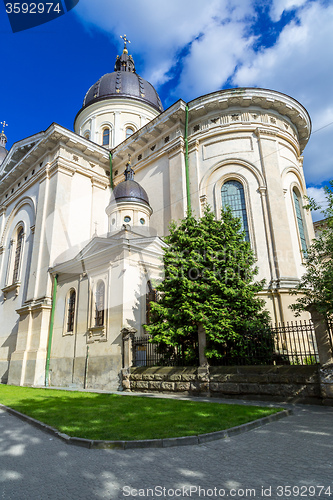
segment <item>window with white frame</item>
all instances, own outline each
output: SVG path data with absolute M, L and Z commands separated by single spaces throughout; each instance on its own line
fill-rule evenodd
M 223 185 L 221 190 L 222 204 L 223 208 L 230 207 L 232 212 L 234 216 L 240 219 L 241 224 L 241 228 L 245 233 L 245 240 L 250 241 L 248 220 L 246 206 L 244 188 L 240 181 L 234 180 L 227 180 Z
M 110 145 L 111 133 L 110 128 L 108 127 L 104 127 L 102 133 L 102 145 L 104 146 L 108 146 Z
M 126 139 L 132 135 L 134 134 L 134 129 L 131 127 L 127 127 L 126 130 Z
M 65 325 L 66 333 L 72 333 L 74 330 L 75 317 L 76 301 L 76 292 L 73 288 L 69 290 L 69 291 L 66 298 L 66 323 Z
M 95 291 L 95 312 L 94 325 L 95 327 L 99 327 L 104 326 L 105 314 L 105 285 L 104 281 L 100 280 L 97 283 Z
M 23 249 L 24 231 L 23 227 L 19 227 L 17 231 L 15 244 L 14 259 L 13 268 L 12 283 L 17 283 L 15 282 L 19 281 L 21 268 L 21 264 Z
M 298 229 L 302 252 L 304 257 L 308 256 L 307 255 L 307 245 L 305 229 L 304 222 L 304 216 L 303 209 L 300 196 L 294 187 L 293 192 L 293 197 Z

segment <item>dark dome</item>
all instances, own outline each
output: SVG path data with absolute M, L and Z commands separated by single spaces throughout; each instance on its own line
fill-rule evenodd
M 119 202 L 126 201 L 132 202 L 133 201 L 144 203 L 149 206 L 149 202 L 147 194 L 145 191 L 136 181 L 128 179 L 120 183 L 114 188 L 113 193 L 115 200 Z
M 93 103 L 106 99 L 124 97 L 141 101 L 146 103 L 153 107 L 158 111 L 163 112 L 163 107 L 161 101 L 154 87 L 148 82 L 132 71 L 120 71 L 106 74 L 99 79 L 88 91 L 83 102 L 83 109 Z

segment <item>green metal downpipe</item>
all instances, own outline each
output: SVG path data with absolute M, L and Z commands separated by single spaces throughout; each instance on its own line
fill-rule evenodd
M 190 188 L 190 184 L 189 165 L 188 144 L 188 128 L 189 114 L 189 110 L 188 105 L 186 105 L 185 112 L 185 139 L 184 137 L 185 143 L 185 163 L 186 181 L 187 203 L 187 210 L 191 212 L 191 207 Z
M 50 324 L 49 333 L 46 362 L 45 375 L 45 386 L 48 387 L 49 385 L 49 369 L 50 361 L 51 349 L 53 332 L 54 322 L 55 311 L 56 299 L 57 285 L 58 275 L 56 274 L 54 278 L 53 288 L 52 305 Z
M 113 169 L 112 158 L 112 154 L 110 151 L 109 156 L 110 172 L 110 184 L 112 191 L 114 187 L 113 182 Z

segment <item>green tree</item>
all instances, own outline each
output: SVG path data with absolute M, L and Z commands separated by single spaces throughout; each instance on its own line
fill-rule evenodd
M 301 279 L 299 286 L 290 293 L 299 295 L 294 305 L 290 306 L 298 317 L 301 312 L 313 307 L 320 313 L 326 317 L 333 316 L 333 179 L 325 188 L 327 205 L 324 209 L 315 202 L 312 198 L 308 198 L 308 204 L 305 208 L 312 210 L 321 210 L 324 220 L 322 226 L 316 239 L 314 239 L 307 252 L 305 263 L 306 272 Z
M 269 337 L 269 350 L 271 354 L 273 350 L 269 324 L 269 314 L 263 310 L 264 302 L 257 295 L 263 288 L 263 282 L 252 282 L 257 272 L 254 255 L 249 243 L 245 241 L 245 234 L 241 232 L 241 221 L 234 217 L 229 209 L 222 211 L 221 220 L 216 220 L 213 212 L 207 207 L 202 218 L 198 220 L 191 213 L 177 226 L 175 222 L 170 225 L 170 234 L 166 239 L 168 246 L 164 256 L 165 278 L 159 286 L 160 300 L 151 306 L 152 320 L 150 324 L 145 326 L 147 333 L 151 334 L 154 342 L 162 343 L 165 353 L 174 353 L 174 346 L 181 345 L 185 363 L 198 363 L 197 343 L 199 322 L 203 324 L 207 335 L 207 343 L 206 356 L 219 362 L 227 355 L 229 360 L 237 356 L 248 356 L 253 362 L 253 348 L 267 350 L 267 343 L 262 342 L 264 336 Z

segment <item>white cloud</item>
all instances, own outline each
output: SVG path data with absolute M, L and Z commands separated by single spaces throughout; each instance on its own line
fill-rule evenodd
M 313 135 L 305 151 L 304 158 L 304 166 L 307 182 L 316 184 L 333 177 L 330 144 L 333 131 L 333 126 L 318 130 L 333 121 L 333 105 L 332 94 L 333 68 L 332 64 L 333 56 L 333 5 L 325 6 L 321 1 L 307 5 L 298 12 L 298 22 L 293 21 L 284 28 L 274 46 L 257 53 L 253 51 L 251 57 L 237 72 L 234 79 L 236 85 L 247 86 L 251 85 L 270 88 L 286 93 L 300 101 L 310 113 L 313 126 Z
M 129 46 L 142 75 L 158 88 L 176 74 L 178 79 L 165 105 L 169 105 L 178 98 L 189 100 L 206 93 L 220 89 L 229 80 L 236 86 L 254 86 L 271 88 L 292 96 L 306 107 L 312 119 L 313 133 L 304 155 L 304 166 L 307 182 L 317 185 L 333 176 L 330 144 L 333 131 L 333 126 L 318 130 L 333 120 L 332 84 L 333 80 L 333 4 L 324 0 L 266 0 L 272 21 L 278 21 L 285 11 L 295 10 L 292 21 L 283 28 L 275 44 L 271 48 L 254 49 L 254 38 L 251 34 L 256 19 L 255 0 L 169 0 L 165 2 L 153 0 L 128 0 L 124 3 L 111 0 L 81 0 L 75 12 L 88 27 L 98 27 L 106 32 L 122 47 L 119 35 L 125 33 L 133 43 Z M 263 27 L 267 32 L 276 29 L 276 24 Z
M 96 26 L 108 33 L 118 42 L 120 42 L 119 35 L 125 33 L 133 43 L 129 50 L 138 53 L 144 62 L 143 76 L 156 85 L 164 83 L 168 78 L 168 72 L 177 62 L 177 58 L 182 49 L 202 35 L 209 33 L 211 29 L 223 22 L 227 24 L 239 21 L 252 14 L 251 0 L 211 0 L 207 1 L 197 0 L 170 0 L 166 2 L 147 0 L 128 0 L 124 2 L 116 2 L 108 0 L 90 1 L 92 0 L 81 0 L 74 12 L 89 26 Z M 206 62 L 210 65 L 209 52 L 205 54 Z M 221 65 L 221 58 L 213 64 Z M 219 36 L 224 37 L 221 30 Z M 238 37 L 237 30 L 234 35 Z M 228 57 L 227 53 L 222 57 Z
M 284 11 L 288 11 L 292 9 L 300 7 L 307 3 L 308 0 L 273 0 L 270 10 L 270 16 L 272 20 L 276 22 L 279 21 Z
M 183 67 L 179 84 L 174 91 L 174 95 L 185 96 L 189 100 L 206 93 L 212 92 L 221 88 L 226 80 L 233 74 L 239 61 L 245 59 L 245 56 L 251 45 L 252 38 L 248 39 L 244 37 L 245 22 L 230 22 L 224 24 L 214 21 L 210 26 L 206 33 L 201 38 L 194 41 L 191 46 L 190 53 L 183 63 Z

